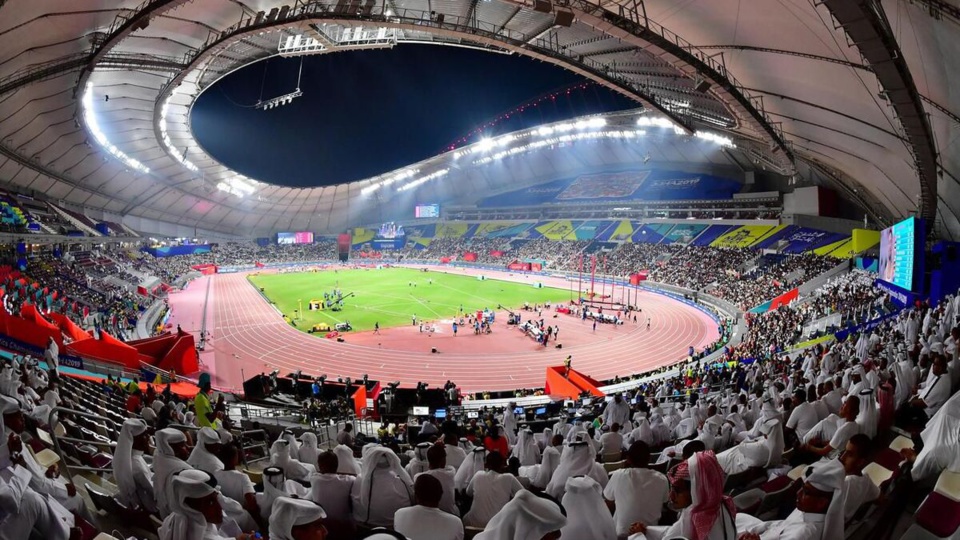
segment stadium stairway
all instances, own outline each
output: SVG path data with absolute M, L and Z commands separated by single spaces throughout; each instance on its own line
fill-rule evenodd
M 567 399 L 576 399 L 585 392 L 597 397 L 601 397 L 605 394 L 599 390 L 601 383 L 571 368 L 567 377 L 565 376 L 566 368 L 563 366 L 551 366 L 546 369 L 545 393 L 551 396 L 558 396 Z

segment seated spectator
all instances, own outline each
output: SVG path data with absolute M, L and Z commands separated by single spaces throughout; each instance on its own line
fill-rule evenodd
M 166 517 L 171 512 L 172 490 L 172 480 L 178 472 L 192 468 L 186 461 L 190 452 L 187 446 L 186 436 L 181 431 L 171 428 L 166 428 L 156 432 L 155 436 L 156 444 L 156 450 L 154 454 L 153 469 L 153 475 L 154 495 L 161 518 Z
M 133 509 L 142 509 L 150 513 L 157 513 L 157 508 L 152 481 L 153 473 L 143 457 L 143 453 L 150 453 L 150 436 L 146 423 L 140 419 L 126 419 L 122 426 L 113 459 L 114 474 L 119 490 L 118 499 L 127 507 Z
M 490 519 L 517 493 L 524 489 L 516 478 L 509 474 L 503 474 L 504 468 L 504 460 L 500 452 L 491 452 L 485 457 L 484 470 L 476 473 L 466 488 L 467 495 L 473 498 L 471 508 L 465 515 L 463 519 L 465 525 L 484 528 Z
M 196 470 L 188 470 L 180 473 L 173 479 L 172 486 L 173 501 L 171 503 L 171 512 L 162 523 L 158 535 L 161 540 L 229 540 L 235 538 L 239 540 L 254 540 L 254 533 L 240 533 L 236 535 L 228 535 L 221 532 L 220 525 L 224 524 L 224 514 L 220 505 L 218 492 L 210 483 L 211 477 L 202 471 Z
M 351 502 L 351 493 L 356 479 L 352 476 L 338 474 L 339 462 L 337 455 L 329 450 L 320 454 L 318 458 L 318 472 L 310 476 L 310 490 L 309 499 L 323 508 L 327 514 L 328 527 L 333 538 L 348 538 L 352 536 L 353 528 Z
M 429 469 L 421 474 L 425 474 L 435 477 L 441 484 L 443 491 L 443 496 L 439 505 L 441 510 L 452 514 L 459 517 L 460 514 L 455 502 L 455 477 L 456 471 L 453 467 L 446 465 L 446 452 L 442 445 L 431 445 L 427 453 L 427 457 L 429 465 Z
M 566 525 L 561 529 L 561 537 L 574 538 L 581 540 L 617 540 L 616 528 L 613 517 L 605 506 L 601 493 L 603 489 L 596 481 L 588 477 L 575 477 L 567 479 L 562 504 L 568 513 Z
M 602 492 L 608 506 L 613 513 L 617 536 L 626 537 L 635 523 L 641 523 L 646 526 L 655 525 L 659 522 L 663 506 L 669 499 L 669 487 L 667 479 L 663 474 L 649 469 L 650 453 L 649 447 L 642 440 L 632 443 L 627 453 L 625 467 L 611 473 L 609 482 Z
M 772 521 L 762 521 L 747 514 L 738 514 L 737 519 L 737 529 L 742 533 L 738 540 L 763 540 L 779 538 L 789 538 L 799 540 L 830 540 L 844 538 L 844 504 L 842 493 L 845 482 L 845 473 L 843 465 L 838 460 L 825 460 L 808 467 L 803 476 L 804 483 L 797 495 L 796 509 L 784 520 Z
M 392 527 L 394 516 L 397 510 L 411 506 L 413 502 L 413 490 L 412 481 L 400 464 L 399 458 L 388 448 L 375 446 L 363 457 L 362 474 L 354 484 L 352 494 L 354 520 L 359 524 L 371 527 Z
M 464 527 L 459 518 L 439 508 L 440 502 L 446 495 L 440 481 L 427 473 L 421 473 L 414 482 L 414 490 L 416 505 L 408 508 L 403 508 L 397 511 L 394 519 L 395 523 L 395 530 L 405 536 L 410 540 L 462 540 L 464 536 Z
M 323 508 L 309 501 L 304 500 L 281 497 L 275 503 L 269 526 L 269 539 L 274 540 L 327 540 L 327 529 L 324 524 L 326 514 Z
M 862 473 L 864 468 L 870 462 L 872 441 L 865 434 L 857 434 L 850 438 L 846 445 L 845 449 L 840 455 L 839 460 L 843 465 L 845 472 L 844 504 L 846 521 L 850 521 L 864 504 L 877 500 L 880 496 L 880 490 L 869 477 L 865 477 Z
M 495 515 L 489 522 L 485 530 L 476 536 L 474 540 L 558 540 L 561 536 L 561 530 L 567 521 L 565 509 L 557 502 L 549 497 L 536 495 L 529 491 L 524 490 L 520 492 Z

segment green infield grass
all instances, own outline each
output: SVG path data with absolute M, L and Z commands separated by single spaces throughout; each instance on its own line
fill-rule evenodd
M 515 283 L 491 279 L 481 280 L 474 276 L 464 276 L 402 268 L 352 269 L 347 270 L 253 275 L 248 278 L 255 287 L 263 289 L 263 294 L 287 317 L 297 320 L 297 328 L 306 332 L 317 323 L 326 323 L 332 327 L 337 323 L 348 321 L 355 331 L 372 330 L 377 322 L 381 328 L 410 325 L 413 314 L 419 320 L 436 321 L 455 317 L 461 308 L 466 312 L 488 309 L 496 310 L 499 305 L 509 309 L 521 308 L 525 303 L 563 302 L 570 299 L 570 290 L 551 288 L 536 288 L 530 283 Z M 309 310 L 309 300 L 324 300 L 324 293 L 332 294 L 338 288 L 344 297 L 342 310 L 336 311 L 326 307 L 322 310 Z M 302 303 L 302 320 L 295 316 Z

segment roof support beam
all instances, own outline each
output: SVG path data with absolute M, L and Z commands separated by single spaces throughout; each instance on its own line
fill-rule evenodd
M 606 10 L 589 0 L 570 0 L 569 7 L 573 9 L 579 22 L 642 48 L 649 55 L 664 60 L 693 79 L 708 83 L 706 90 L 726 105 L 737 119 L 741 128 L 754 132 L 756 137 L 766 140 L 776 152 L 781 151 L 791 167 L 795 167 L 795 156 L 778 125 L 764 113 L 762 102 L 749 95 L 727 70 L 725 65 L 664 27 L 648 19 L 645 14 L 634 7 L 619 5 L 616 12 Z
M 928 230 L 932 232 L 937 210 L 937 193 L 938 155 L 930 124 L 921 97 L 879 0 L 823 0 L 823 3 L 859 50 L 864 59 L 872 68 L 903 128 L 915 160 L 920 186 L 920 199 L 918 203 L 918 215 L 928 221 Z
M 116 45 L 133 32 L 147 27 L 151 18 L 165 12 L 176 8 L 191 0 L 151 0 L 142 5 L 142 9 L 129 15 L 125 14 L 118 15 L 111 26 L 108 34 L 94 42 L 92 51 L 75 87 L 75 95 L 80 95 L 89 76 L 97 65 Z

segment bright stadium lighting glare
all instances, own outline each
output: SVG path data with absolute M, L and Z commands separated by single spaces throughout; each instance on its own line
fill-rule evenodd
M 238 176 L 232 178 L 222 181 L 217 184 L 218 189 L 232 194 L 242 198 L 253 194 L 257 189 L 246 180 Z
M 537 130 L 537 134 L 541 136 L 548 136 L 553 134 L 554 133 L 554 129 L 550 127 L 546 126 L 542 127 L 541 127 Z
M 494 140 L 490 138 L 482 138 L 476 145 L 476 151 L 481 152 L 485 152 L 490 150 L 496 146 L 496 144 Z
M 734 148 L 736 147 L 731 138 L 713 133 L 699 130 L 695 132 L 695 136 L 700 139 L 712 142 L 726 148 Z
M 425 176 L 421 177 L 410 182 L 399 188 L 397 191 L 405 191 L 416 187 L 428 181 L 445 176 L 449 171 L 449 169 L 442 169 L 435 172 Z
M 654 127 L 671 128 L 675 127 L 673 122 L 664 117 L 659 117 L 641 116 L 637 121 L 637 125 L 643 127 Z
M 129 168 L 145 173 L 149 173 L 150 169 L 137 160 L 131 157 L 109 142 L 106 136 L 100 128 L 93 107 L 93 86 L 91 82 L 87 82 L 82 100 L 83 110 L 83 117 L 88 129 L 100 146 L 107 150 L 109 153 L 122 162 Z

